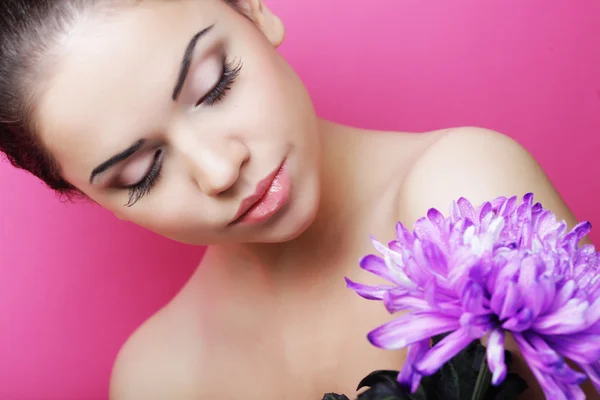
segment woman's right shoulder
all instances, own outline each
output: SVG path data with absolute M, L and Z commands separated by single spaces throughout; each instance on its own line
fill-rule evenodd
M 201 381 L 203 365 L 202 344 L 197 337 L 193 338 L 190 332 L 195 330 L 188 325 L 196 318 L 188 318 L 173 304 L 169 304 L 146 321 L 128 338 L 116 357 L 111 374 L 109 399 L 114 400 L 160 400 L 170 398 L 185 399 L 202 398 L 203 385 Z

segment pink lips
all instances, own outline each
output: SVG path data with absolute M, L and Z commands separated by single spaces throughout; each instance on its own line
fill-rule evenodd
M 291 180 L 289 174 L 283 164 L 279 169 L 273 172 L 259 183 L 256 188 L 255 194 L 246 198 L 242 202 L 235 218 L 234 223 L 256 223 L 261 222 L 269 218 L 279 210 L 286 202 L 289 196 Z

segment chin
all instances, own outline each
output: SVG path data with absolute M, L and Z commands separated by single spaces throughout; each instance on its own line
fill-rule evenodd
M 302 196 L 301 202 L 294 198 L 283 210 L 281 214 L 273 219 L 272 224 L 268 224 L 264 227 L 262 232 L 254 242 L 271 243 L 283 243 L 291 241 L 302 235 L 311 225 L 315 219 L 317 214 L 319 203 L 319 197 L 316 193 L 309 196 Z
M 316 213 L 309 219 L 302 220 L 302 223 L 295 226 L 288 226 L 283 229 L 273 232 L 273 240 L 266 243 L 283 243 L 291 241 L 299 237 L 308 230 L 314 220 Z

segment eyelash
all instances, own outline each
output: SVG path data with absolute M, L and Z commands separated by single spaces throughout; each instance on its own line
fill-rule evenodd
M 234 60 L 228 63 L 224 58 L 223 63 L 223 68 L 220 80 L 214 88 L 197 102 L 196 106 L 203 104 L 211 106 L 217 103 L 223 99 L 241 72 L 242 64 L 240 60 Z
M 152 166 L 144 178 L 139 182 L 129 187 L 129 201 L 124 205 L 127 207 L 133 206 L 139 199 L 148 194 L 158 181 L 161 171 L 163 150 L 159 149 L 155 154 Z
M 213 89 L 196 103 L 196 107 L 202 104 L 209 106 L 213 105 L 224 99 L 227 93 L 241 72 L 242 65 L 241 61 L 235 60 L 228 63 L 224 58 L 223 63 L 223 69 L 220 80 Z M 163 150 L 159 149 L 155 154 L 153 164 L 147 175 L 138 183 L 129 187 L 129 200 L 125 206 L 131 207 L 144 196 L 147 195 L 156 184 L 160 176 L 161 171 Z

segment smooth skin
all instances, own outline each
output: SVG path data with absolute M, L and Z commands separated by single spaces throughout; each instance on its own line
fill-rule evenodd
M 58 161 L 65 178 L 93 200 L 120 217 L 179 242 L 210 245 L 201 265 L 176 297 L 134 332 L 120 352 L 113 370 L 110 392 L 111 400 L 265 399 L 280 400 L 320 399 L 325 392 L 353 393 L 359 380 L 375 369 L 399 369 L 405 353 L 376 349 L 367 342 L 366 333 L 391 318 L 379 303 L 363 300 L 344 286 L 344 275 L 366 284 L 377 280 L 357 267 L 358 258 L 373 251 L 368 235 L 372 234 L 382 241 L 393 239 L 396 220 L 410 226 L 432 206 L 446 213 L 451 202 L 462 196 L 477 204 L 501 195 L 522 195 L 528 192 L 572 226 L 577 222 L 536 161 L 518 143 L 498 133 L 479 128 L 463 127 L 425 133 L 375 132 L 336 124 L 317 118 L 302 82 L 276 50 L 284 38 L 284 24 L 259 0 L 241 0 L 245 18 L 219 0 L 146 0 L 109 15 L 90 13 L 58 40 L 42 82 L 35 114 L 43 141 Z M 289 200 L 276 215 L 261 224 L 231 224 L 243 199 L 252 193 L 258 182 L 284 160 L 292 182 Z M 196 104 L 218 83 L 223 60 L 243 62 L 241 72 L 224 99 L 214 105 Z M 148 194 L 128 208 L 129 191 L 123 187 L 143 179 L 160 151 L 161 175 Z M 174 100 L 173 87 L 180 71 L 180 61 L 191 37 L 211 25 L 211 30 L 198 40 L 181 93 Z M 101 163 L 140 140 L 146 141 L 138 153 L 90 180 L 90 173 Z M 536 391 L 531 389 L 524 398 L 534 399 Z

